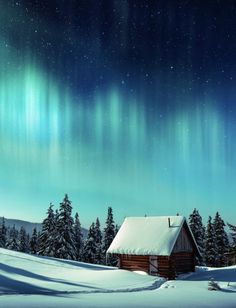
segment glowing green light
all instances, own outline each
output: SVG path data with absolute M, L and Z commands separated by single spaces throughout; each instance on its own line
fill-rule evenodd
M 35 195 L 40 196 L 46 202 L 53 196 L 66 192 L 71 193 L 80 200 L 84 207 L 84 215 L 89 215 L 85 208 L 89 206 L 94 208 L 95 215 L 99 216 L 99 206 L 106 207 L 108 202 L 119 208 L 123 214 L 127 205 L 136 209 L 136 215 L 142 214 L 143 205 L 155 215 L 155 204 L 164 204 L 170 213 L 181 204 L 191 210 L 197 199 L 205 204 L 215 196 L 215 188 L 220 185 L 226 189 L 227 170 L 232 162 L 226 159 L 226 153 L 234 152 L 234 147 L 226 147 L 224 136 L 231 135 L 230 131 L 226 131 L 219 112 L 209 104 L 203 108 L 191 108 L 169 114 L 163 119 L 159 117 L 159 105 L 148 113 L 144 108 L 145 105 L 141 98 L 129 97 L 114 87 L 106 92 L 97 93 L 89 102 L 84 97 L 74 98 L 72 90 L 63 88 L 52 76 L 43 72 L 29 61 L 22 70 L 9 72 L 0 80 L 0 146 L 1 154 L 0 167 L 4 178 L 0 177 L 1 187 L 8 193 L 14 191 L 16 199 L 35 200 Z M 35 201 L 37 207 L 43 206 L 41 201 Z M 204 192 L 209 185 L 208 194 Z

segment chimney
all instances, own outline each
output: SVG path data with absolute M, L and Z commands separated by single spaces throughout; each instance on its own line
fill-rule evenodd
M 168 216 L 168 223 L 169 229 L 171 227 L 170 222 L 170 218 Z

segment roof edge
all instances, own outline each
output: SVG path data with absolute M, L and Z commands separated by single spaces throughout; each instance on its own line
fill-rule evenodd
M 202 257 L 202 255 L 198 247 L 197 243 L 190 227 L 186 219 L 185 220 L 186 224 L 189 231 L 192 237 L 194 243 L 196 247 L 196 249 L 200 257 Z
M 178 229 L 178 233 L 177 231 L 174 241 L 173 242 L 172 248 L 171 246 L 169 257 L 170 256 L 173 250 L 179 235 L 184 223 L 186 220 L 187 219 L 183 216 L 182 215 L 183 218 L 180 225 Z

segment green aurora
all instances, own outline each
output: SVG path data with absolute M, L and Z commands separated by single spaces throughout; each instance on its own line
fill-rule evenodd
M 91 220 L 91 212 L 94 217 L 104 213 L 107 206 L 112 205 L 120 223 L 125 215 L 145 215 L 168 214 L 180 212 L 186 215 L 196 206 L 206 213 L 214 212 L 225 204 L 229 210 L 233 209 L 235 197 L 232 182 L 236 179 L 231 167 L 235 162 L 233 154 L 235 150 L 231 141 L 231 127 L 226 127 L 220 114 L 208 101 L 204 108 L 189 108 L 185 104 L 185 110 L 172 112 L 171 116 L 165 116 L 156 110 L 154 114 L 152 109 L 148 112 L 143 109 L 142 97 L 122 96 L 122 91 L 114 86 L 101 94 L 95 93 L 91 99 L 76 96 L 67 88 L 55 81 L 52 76 L 41 71 L 36 64 L 28 63 L 17 71 L 10 70 L 7 75 L 1 76 L 0 91 L 0 135 L 1 157 L 0 161 L 1 175 L 0 179 L 1 187 L 2 213 L 6 216 L 37 220 L 41 220 L 49 202 L 59 202 L 65 192 L 68 192 L 86 224 Z

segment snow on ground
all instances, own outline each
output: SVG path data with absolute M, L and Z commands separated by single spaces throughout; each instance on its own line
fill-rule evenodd
M 99 266 L 71 261 L 42 257 L 38 257 L 21 253 L 0 249 L 0 308 L 12 308 L 22 307 L 27 308 L 38 307 L 43 308 L 56 307 L 60 308 L 73 307 L 178 307 L 236 307 L 236 266 L 220 269 L 214 269 L 200 268 L 196 273 L 182 276 L 181 279 L 174 281 L 166 281 L 163 279 L 155 277 L 104 266 Z M 207 289 L 208 281 L 212 278 L 219 282 L 222 291 L 210 291 Z

